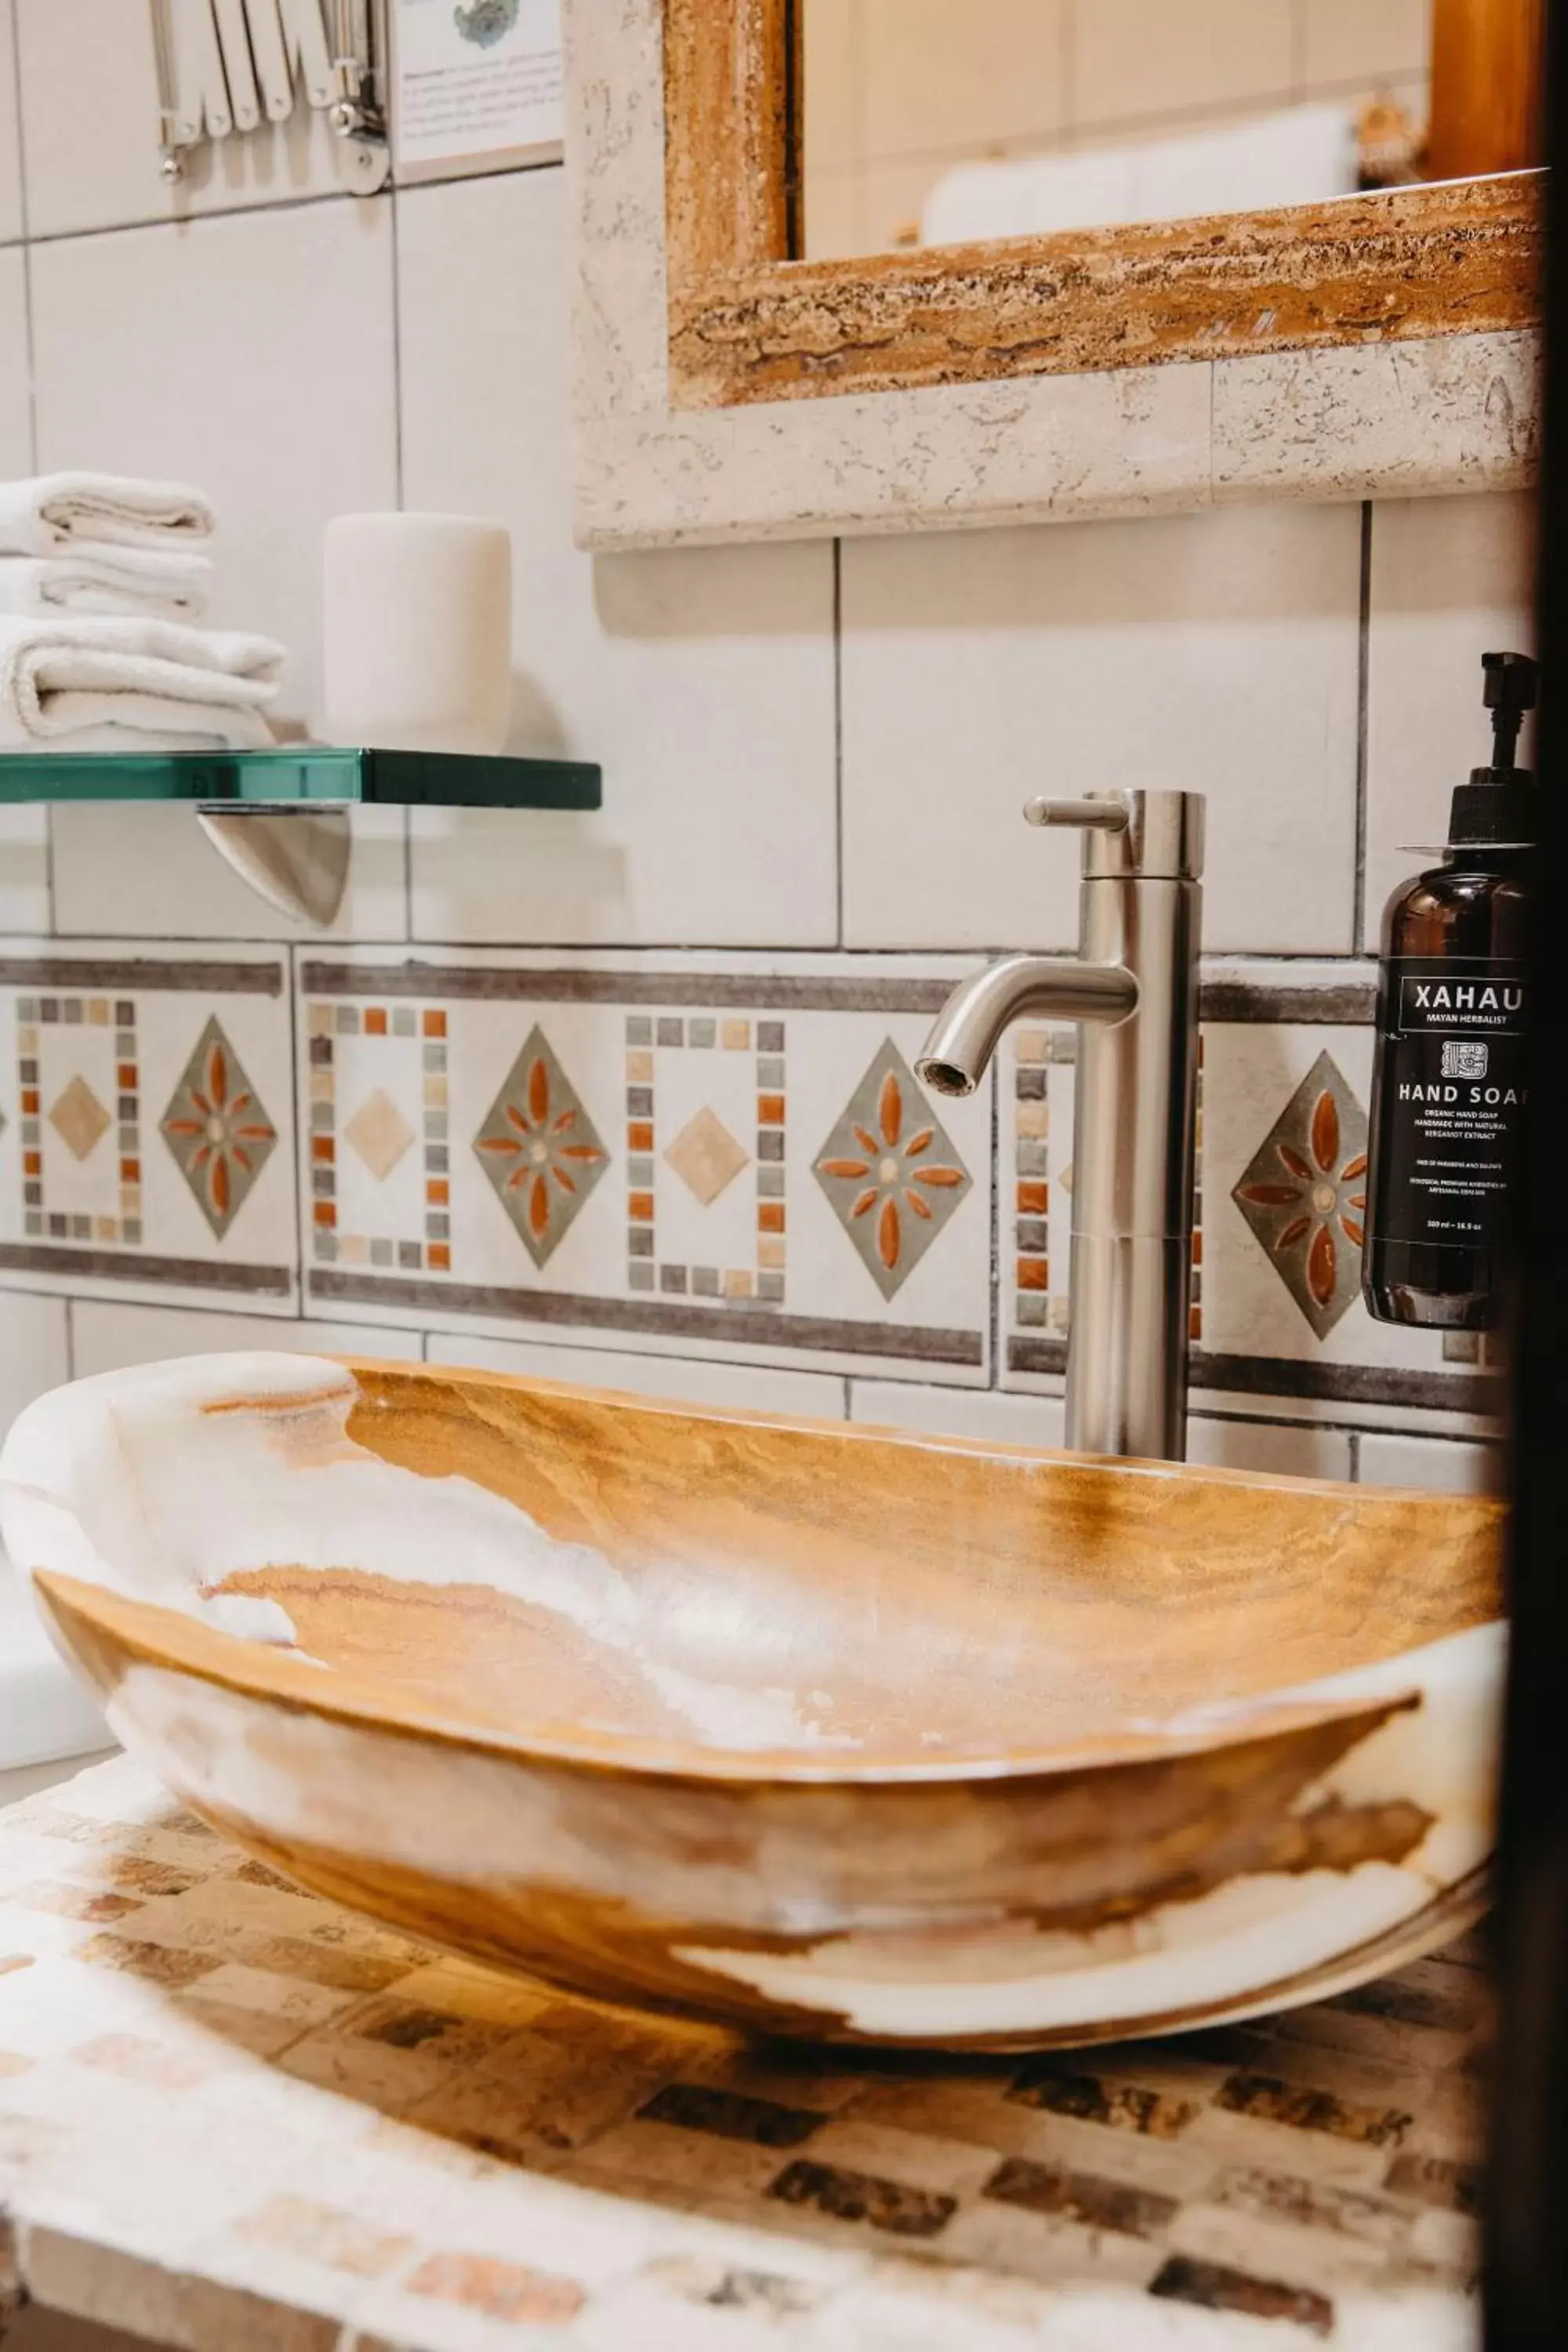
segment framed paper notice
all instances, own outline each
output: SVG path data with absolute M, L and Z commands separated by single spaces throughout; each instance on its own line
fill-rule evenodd
M 559 149 L 563 135 L 561 0 L 396 0 L 396 89 L 392 128 L 400 167 L 458 163 L 520 150 Z

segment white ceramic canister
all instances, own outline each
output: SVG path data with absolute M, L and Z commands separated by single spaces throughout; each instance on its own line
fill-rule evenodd
M 326 529 L 324 572 L 324 716 L 328 740 L 342 745 L 495 755 L 504 748 L 511 718 L 510 535 L 503 527 L 465 516 L 416 513 L 370 513 L 338 517 Z

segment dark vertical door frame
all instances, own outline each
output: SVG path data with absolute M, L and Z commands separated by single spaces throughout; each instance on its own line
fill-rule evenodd
M 1486 2352 L 1561 2352 L 1568 2343 L 1568 964 L 1561 942 L 1568 875 L 1568 4 L 1548 9 L 1546 357 L 1544 468 L 1539 511 L 1542 825 L 1531 967 L 1531 1091 L 1526 1175 L 1517 1221 L 1514 1339 L 1512 1640 L 1502 1798 L 1501 1895 L 1497 1943 L 1500 2022 L 1487 2201 Z

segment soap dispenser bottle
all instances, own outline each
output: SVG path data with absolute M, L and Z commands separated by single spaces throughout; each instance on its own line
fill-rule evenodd
M 1493 759 L 1453 793 L 1447 849 L 1442 862 L 1395 891 L 1385 910 L 1382 938 L 1363 1288 L 1369 1312 L 1379 1321 L 1447 1330 L 1480 1330 L 1500 1320 L 1503 1249 L 1523 1129 L 1526 920 L 1531 846 L 1534 835 L 1534 779 L 1514 763 L 1522 715 L 1536 706 L 1538 666 L 1521 653 L 1484 655 L 1484 700 L 1494 728 Z

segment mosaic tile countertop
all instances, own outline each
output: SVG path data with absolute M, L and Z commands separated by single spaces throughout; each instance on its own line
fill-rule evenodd
M 1325 2342 L 1358 2352 L 1465 2352 L 1475 2344 L 1477 2108 L 1484 2074 L 1488 2000 L 1479 1949 L 1468 1941 L 1361 1991 L 1247 2028 L 1033 2059 L 867 2062 L 611 2013 L 433 1953 L 293 1888 L 195 1823 L 134 1761 L 120 1758 L 0 1817 L 0 2323 L 26 2299 L 202 2352 L 1141 2352 L 1144 2346 L 1284 2352 Z

